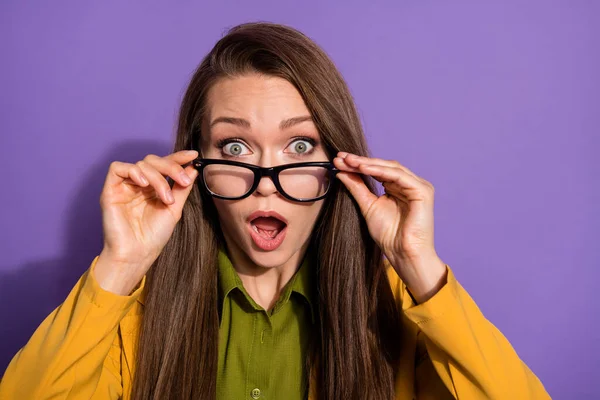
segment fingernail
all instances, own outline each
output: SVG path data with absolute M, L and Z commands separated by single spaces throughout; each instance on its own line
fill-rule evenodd
M 187 150 L 186 152 L 185 150 L 185 155 L 188 156 L 195 156 L 199 153 L 195 150 Z
M 166 193 L 166 197 L 167 201 L 171 203 L 174 202 L 174 198 L 172 193 L 169 189 Z
M 149 184 L 149 183 L 145 176 L 141 175 L 140 178 L 143 184 L 145 185 Z
M 186 173 L 182 171 L 180 174 L 180 177 L 184 184 L 189 185 L 192 181 L 190 177 Z

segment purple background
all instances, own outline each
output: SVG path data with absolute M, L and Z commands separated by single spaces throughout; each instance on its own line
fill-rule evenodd
M 4 176 L 0 208 L 0 335 L 0 372 L 43 319 L 62 299 L 102 246 L 99 195 L 110 160 L 135 161 L 148 153 L 167 154 L 171 147 L 177 108 L 190 73 L 226 28 L 245 21 L 264 20 L 289 24 L 302 30 L 324 47 L 344 74 L 356 99 L 374 156 L 397 160 L 436 185 L 436 247 L 487 316 L 505 334 L 556 399 L 600 397 L 600 360 L 598 282 L 599 165 L 597 158 L 600 111 L 599 2 L 591 1 L 429 2 L 340 2 L 336 3 L 257 1 L 148 4 L 105 2 L 64 4 L 3 1 L 0 7 L 0 134 L 0 166 Z

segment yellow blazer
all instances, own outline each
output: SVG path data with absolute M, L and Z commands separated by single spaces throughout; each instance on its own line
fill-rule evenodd
M 145 276 L 135 291 L 129 296 L 120 296 L 102 289 L 92 274 L 97 256 L 62 304 L 41 323 L 28 342 L 13 358 L 0 383 L 0 400 L 55 399 L 129 399 L 135 360 L 133 352 L 138 337 L 143 311 Z M 424 304 L 415 305 L 395 271 L 388 263 L 388 275 L 393 292 L 402 313 L 401 359 L 396 380 L 396 400 L 426 399 L 546 399 L 550 398 L 540 381 L 520 359 L 506 338 L 482 314 L 472 299 L 456 280 L 449 266 L 447 282 L 443 288 Z M 315 399 L 315 385 L 311 385 L 310 399 Z

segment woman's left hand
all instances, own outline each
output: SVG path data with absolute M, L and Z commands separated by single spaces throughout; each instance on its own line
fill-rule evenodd
M 334 166 L 341 171 L 337 175 L 356 200 L 365 219 L 371 236 L 381 249 L 417 301 L 421 303 L 433 296 L 446 282 L 446 265 L 437 255 L 434 245 L 434 188 L 432 184 L 416 175 L 398 162 L 359 156 L 340 151 L 334 161 Z M 385 192 L 381 197 L 372 193 L 357 173 L 370 176 L 383 184 Z

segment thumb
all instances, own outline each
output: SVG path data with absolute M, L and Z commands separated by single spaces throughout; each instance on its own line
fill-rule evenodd
M 373 203 L 379 198 L 369 190 L 362 178 L 359 174 L 346 172 L 340 172 L 335 176 L 344 184 L 356 201 L 364 217 Z
M 196 185 L 196 179 L 198 175 L 198 171 L 192 166 L 187 166 L 184 170 L 192 179 L 192 183 L 187 186 L 182 186 L 175 182 L 172 188 L 173 198 L 174 196 L 175 202 L 170 206 L 174 206 L 181 210 L 191 192 L 191 191 Z

